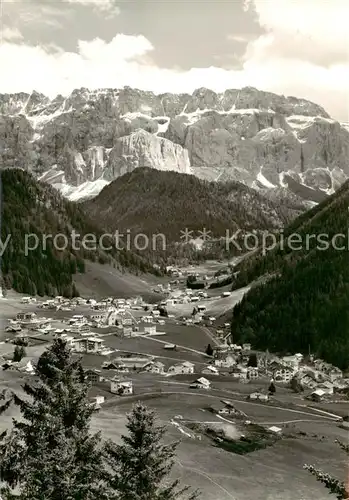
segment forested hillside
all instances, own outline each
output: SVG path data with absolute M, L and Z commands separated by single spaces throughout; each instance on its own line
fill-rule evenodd
M 284 243 L 264 256 L 258 255 L 242 263 L 239 268 L 240 272 L 233 288 L 240 287 L 260 277 L 265 277 L 265 284 L 252 288 L 242 301 L 233 310 L 232 330 L 236 341 L 251 341 L 254 347 L 283 352 L 308 352 L 309 347 L 313 353 L 338 366 L 345 368 L 349 366 L 349 240 L 348 236 L 349 214 L 349 184 L 347 181 L 338 191 L 327 200 L 295 220 L 284 233 Z M 293 238 L 292 249 L 286 238 L 296 234 Z
M 132 235 L 143 233 L 151 239 L 153 235 L 162 234 L 166 237 L 166 249 L 157 241 L 156 248 L 148 249 L 141 253 L 160 265 L 179 262 L 221 258 L 227 258 L 231 255 L 239 253 L 233 245 L 228 249 L 224 239 L 227 235 L 231 236 L 239 229 L 250 231 L 255 230 L 278 230 L 305 210 L 303 202 L 295 197 L 283 203 L 272 201 L 258 192 L 238 182 L 230 182 L 222 183 L 203 181 L 192 175 L 178 173 L 170 171 L 165 172 L 149 168 L 138 168 L 114 181 L 101 192 L 98 197 L 82 204 L 97 224 L 111 231 L 119 230 L 123 234 L 127 231 Z M 209 236 L 205 243 L 198 248 L 193 245 L 184 244 L 183 233 L 187 228 L 190 232 L 193 239 L 200 237 L 200 231 L 209 230 Z
M 164 233 L 169 241 L 180 241 L 181 231 L 186 228 L 196 231 L 206 228 L 211 230 L 214 237 L 225 236 L 226 229 L 235 230 L 242 227 L 246 230 L 280 228 L 305 209 L 303 205 L 294 203 L 279 205 L 256 191 L 238 182 L 221 183 L 204 181 L 192 175 L 175 173 L 171 171 L 165 172 L 149 168 L 138 168 L 133 171 L 113 181 L 109 186 L 105 187 L 98 197 L 84 204 L 99 224 L 122 231 L 141 232 L 148 234 Z
M 84 272 L 85 259 L 102 262 L 109 262 L 121 268 L 125 267 L 138 271 L 152 270 L 151 266 L 143 259 L 129 252 L 112 250 L 104 253 L 95 245 L 81 245 L 83 235 L 92 234 L 98 239 L 102 232 L 95 223 L 90 221 L 82 207 L 66 200 L 53 188 L 46 184 L 38 182 L 27 172 L 17 169 L 2 170 L 2 215 L 1 240 L 4 247 L 2 258 L 2 278 L 6 288 L 13 288 L 19 292 L 31 294 L 46 295 L 62 294 L 69 296 L 79 293 L 74 286 L 72 275 L 78 272 Z M 25 252 L 25 235 L 37 235 L 28 237 L 28 248 L 38 242 L 36 249 Z M 53 245 L 53 237 L 58 234 L 66 235 L 68 243 L 66 249 L 63 235 L 57 240 L 57 245 Z M 73 228 L 80 237 L 76 237 L 75 245 L 72 238 Z M 6 247 L 6 238 L 10 238 Z

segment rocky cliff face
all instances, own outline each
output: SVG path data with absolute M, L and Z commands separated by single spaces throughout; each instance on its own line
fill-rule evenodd
M 220 95 L 204 88 L 196 90 L 193 94 L 155 94 L 126 87 L 122 89 L 104 89 L 93 91 L 84 88 L 73 91 L 69 97 L 57 96 L 53 101 L 38 92 L 0 95 L 0 160 L 3 167 L 18 167 L 30 170 L 38 177 L 51 183 L 71 199 L 80 199 L 94 196 L 107 184 L 116 178 L 140 166 L 193 174 L 209 180 L 239 180 L 249 186 L 269 191 L 284 188 L 315 202 L 333 192 L 349 175 L 349 127 L 334 120 L 319 106 L 303 99 L 280 96 L 248 87 L 240 90 L 228 90 Z

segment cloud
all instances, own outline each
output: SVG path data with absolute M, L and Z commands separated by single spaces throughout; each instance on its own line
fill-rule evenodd
M 250 37 L 247 37 L 239 35 L 228 34 L 227 36 L 227 40 L 230 41 L 241 43 L 245 43 L 248 42 Z
M 86 7 L 93 7 L 99 10 L 112 12 L 116 14 L 120 13 L 120 9 L 115 5 L 115 0 L 66 0 L 67 3 L 80 5 Z
M 254 9 L 265 34 L 249 42 L 240 68 L 226 69 L 218 67 L 194 68 L 184 72 L 176 68 L 158 68 L 152 58 L 153 47 L 151 41 L 141 35 L 135 36 L 118 34 L 109 43 L 98 38 L 91 41 L 79 40 L 75 52 L 68 52 L 6 41 L 0 46 L 0 67 L 9 68 L 0 79 L 0 92 L 13 92 L 38 90 L 52 97 L 59 93 L 68 94 L 75 88 L 85 87 L 94 88 L 108 87 L 120 88 L 126 85 L 158 93 L 167 92 L 190 92 L 203 86 L 219 92 L 229 88 L 252 86 L 263 90 L 306 98 L 322 105 L 332 116 L 343 121 L 349 121 L 348 104 L 349 63 L 346 52 L 347 36 L 344 27 L 347 18 L 348 8 L 346 1 L 336 0 L 329 2 L 325 0 L 254 0 L 249 2 L 249 8 Z M 299 42 L 294 42 L 294 37 L 298 32 Z M 331 33 L 331 25 L 337 27 Z
M 49 0 L 45 3 L 36 1 L 33 3 L 29 1 L 6 0 L 6 5 L 3 6 L 4 24 L 8 22 L 16 26 L 20 31 L 24 31 L 29 28 L 36 31 L 39 35 L 43 22 L 46 28 L 53 28 L 55 29 L 64 27 L 64 23 L 70 17 L 71 13 L 68 9 L 63 9 L 61 4 L 57 1 L 53 2 Z
M 266 30 L 269 36 L 269 43 L 265 51 L 265 56 L 270 58 L 271 56 L 303 60 L 319 65 L 328 66 L 344 63 L 349 63 L 349 34 L 348 30 L 349 8 L 349 2 L 345 0 L 252 0 L 249 5 L 253 5 L 258 17 L 260 25 Z
M 18 41 L 23 39 L 23 36 L 17 28 L 3 27 L 0 33 L 0 36 L 1 42 L 8 41 Z

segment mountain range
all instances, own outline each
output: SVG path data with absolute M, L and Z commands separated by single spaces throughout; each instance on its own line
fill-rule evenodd
M 238 181 L 276 197 L 280 190 L 294 193 L 306 200 L 318 203 L 336 190 L 349 177 L 349 126 L 332 119 L 322 107 L 304 99 L 282 96 L 248 87 L 238 90 L 232 89 L 219 94 L 205 88 L 198 89 L 191 94 L 156 94 L 126 87 L 122 89 L 76 89 L 68 96 L 58 96 L 51 99 L 37 92 L 0 95 L 0 162 L 4 168 L 19 167 L 30 171 L 37 178 L 51 184 L 71 200 L 82 200 L 94 197 L 110 182 L 138 167 L 149 167 L 159 170 L 191 174 L 204 179 L 223 182 Z

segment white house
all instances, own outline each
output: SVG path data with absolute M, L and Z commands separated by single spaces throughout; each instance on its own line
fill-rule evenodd
M 269 400 L 269 396 L 266 394 L 264 394 L 259 392 L 255 392 L 251 394 L 250 394 L 248 398 L 252 400 L 258 400 L 263 402 L 267 402 Z
M 125 337 L 131 337 L 133 332 L 133 330 L 132 326 L 123 326 L 122 329 L 122 335 Z
M 91 323 L 102 324 L 106 323 L 107 315 L 107 313 L 103 312 L 100 312 L 92 314 L 89 317 L 89 321 L 93 322 Z
M 99 409 L 104 402 L 105 400 L 104 396 L 97 396 L 90 398 L 91 400 L 91 405 L 92 405 L 97 409 Z
M 87 323 L 81 323 L 77 322 L 79 323 L 74 323 L 70 325 L 67 329 L 69 331 L 73 333 L 78 333 L 82 335 L 90 335 L 91 333 L 91 329 L 89 324 Z
M 73 347 L 76 352 L 89 353 L 98 353 L 103 348 L 103 344 L 104 342 L 102 339 L 91 337 L 87 338 L 79 339 L 73 339 L 72 344 Z
M 151 325 L 153 326 L 144 326 L 144 334 L 153 335 L 157 334 L 156 333 L 156 325 Z
M 307 373 L 306 371 L 304 374 L 300 374 L 299 379 L 300 382 L 302 386 L 307 388 L 314 389 L 317 385 L 317 383 L 315 379 L 315 376 L 312 376 L 312 372 Z
M 90 382 L 95 383 L 101 381 L 101 371 L 96 369 L 88 369 L 84 371 L 85 375 L 85 378 Z
M 282 432 L 282 428 L 276 426 L 272 426 L 268 428 L 269 431 L 275 434 L 280 435 Z
M 86 318 L 82 315 L 73 315 L 72 318 L 69 319 L 69 324 L 72 325 L 82 325 L 86 323 L 87 323 L 87 318 Z
M 133 393 L 133 384 L 131 380 L 130 380 L 114 378 L 110 380 L 110 389 L 111 393 L 115 394 L 124 395 L 132 395 Z
M 302 359 L 302 355 L 296 354 L 292 356 L 284 356 L 282 359 L 282 363 L 289 367 L 294 371 L 298 371 L 300 363 Z
M 214 362 L 215 366 L 221 367 L 224 368 L 229 368 L 235 366 L 237 363 L 233 355 L 229 354 L 225 356 L 227 357 L 222 358 L 218 359 L 220 358 L 215 359 Z
M 172 344 L 168 343 L 170 344 L 165 344 L 163 348 L 167 350 L 176 350 L 176 345 L 174 344 Z
M 269 367 L 268 369 L 268 373 L 272 375 L 272 376 L 276 382 L 289 383 L 293 377 L 295 372 L 294 369 L 276 362 L 272 362 Z
M 332 395 L 334 392 L 334 388 L 333 383 L 332 383 L 329 381 L 325 381 L 317 385 L 317 389 L 321 389 L 324 393 L 328 395 Z
M 317 389 L 311 393 L 310 398 L 311 399 L 317 402 L 321 401 L 326 395 L 326 392 L 321 389 Z
M 20 321 L 35 321 L 36 319 L 36 314 L 32 312 L 22 312 L 17 314 L 16 319 Z
M 171 374 L 193 374 L 194 372 L 195 365 L 190 362 L 186 361 L 182 363 L 179 363 L 170 367 L 169 366 L 168 373 Z
M 202 374 L 213 375 L 219 375 L 219 372 L 217 367 L 215 366 L 209 365 L 202 370 Z
M 162 362 L 158 361 L 153 361 L 155 362 L 151 362 L 144 367 L 144 370 L 150 373 L 159 374 L 163 374 L 165 369 L 165 365 Z
M 239 365 L 233 367 L 231 371 L 229 373 L 232 377 L 236 378 L 242 381 L 246 381 L 247 379 L 247 368 L 243 366 Z
M 114 370 L 121 373 L 127 373 L 130 371 L 128 366 L 123 363 L 119 362 L 111 361 L 106 361 L 101 364 L 102 369 L 107 369 Z
M 145 316 L 141 318 L 142 322 L 147 323 L 154 323 L 154 319 L 153 316 L 147 315 L 149 316 Z
M 203 377 L 201 377 L 193 382 L 190 386 L 192 388 L 206 389 L 210 389 L 211 383 L 210 381 Z
M 329 371 L 328 373 L 329 379 L 331 382 L 335 382 L 335 381 L 340 379 L 343 378 L 343 372 L 338 368 L 333 366 Z

